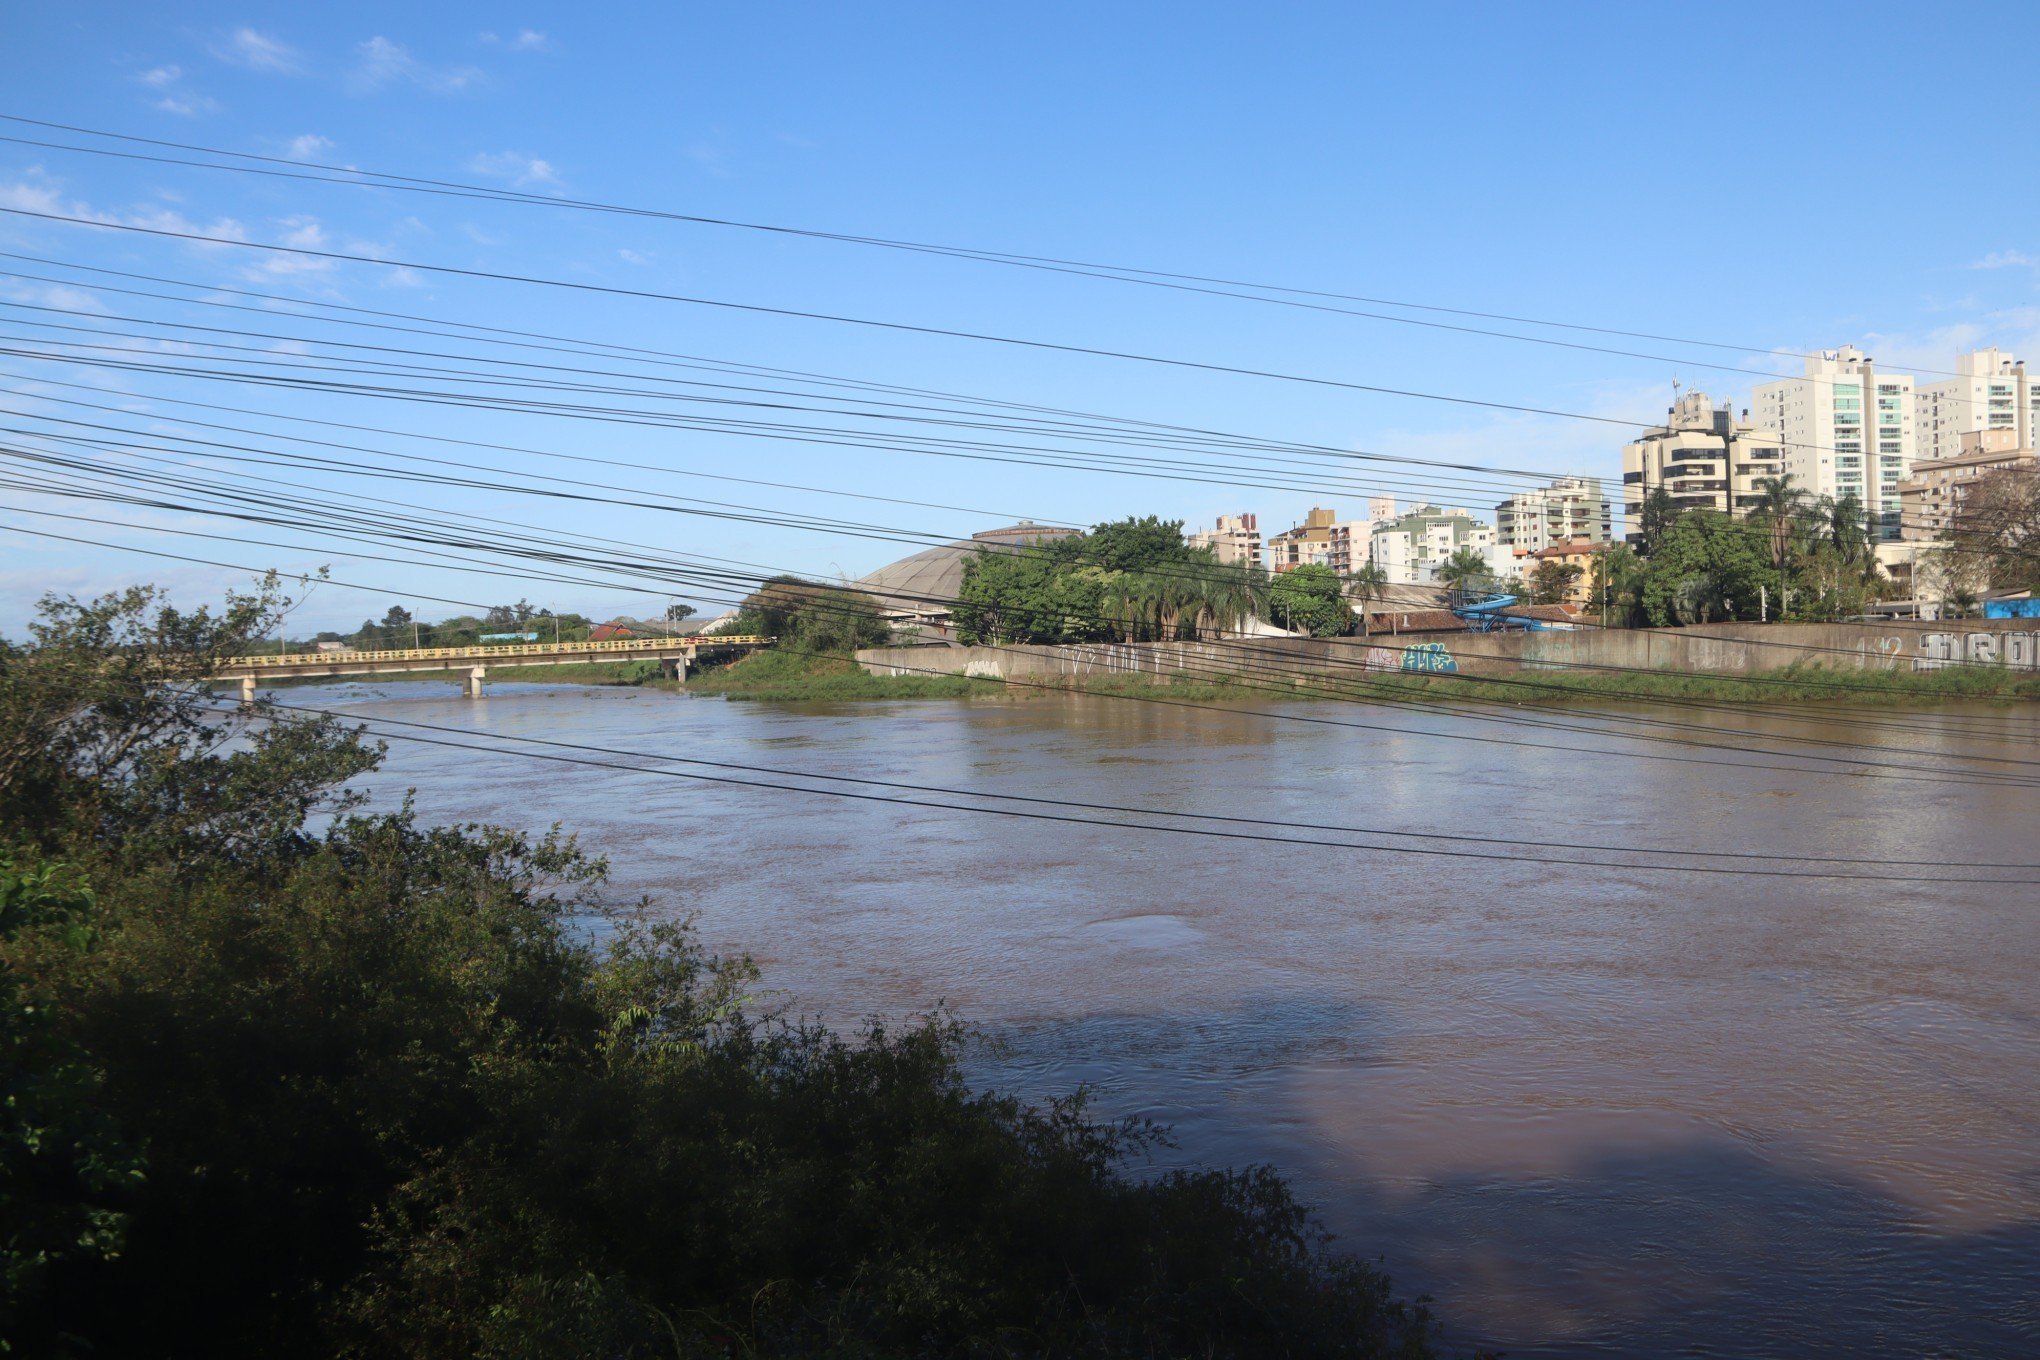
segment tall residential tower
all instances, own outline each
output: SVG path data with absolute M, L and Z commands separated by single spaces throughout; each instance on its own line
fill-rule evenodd
M 1792 476 L 1795 489 L 1812 496 L 1858 496 L 1874 539 L 1897 542 L 1901 531 L 1899 484 L 1919 454 L 1916 436 L 1914 379 L 1909 375 L 1878 372 L 1872 359 L 1851 346 L 1807 356 L 1805 376 L 1758 385 L 1753 393 L 1757 425 L 1782 441 L 1785 471 Z

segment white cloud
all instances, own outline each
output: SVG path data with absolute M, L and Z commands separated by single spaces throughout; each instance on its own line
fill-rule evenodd
M 310 256 L 266 252 L 264 258 L 243 270 L 244 276 L 252 279 L 273 278 L 332 273 L 336 261 Z M 281 229 L 277 244 L 304 250 L 330 249 L 330 238 L 319 220 L 306 214 L 284 218 L 277 224 Z
M 334 148 L 335 144 L 331 139 L 315 134 L 305 134 L 292 139 L 288 147 L 288 154 L 291 158 L 299 160 L 309 160 L 317 158 Z
M 60 284 L 21 284 L 7 288 L 7 296 L 18 302 L 26 302 L 74 313 L 101 314 L 110 311 L 96 295 L 77 287 Z
M 48 184 L 18 181 L 0 185 L 0 206 L 29 212 L 62 213 L 63 209 L 57 190 Z
M 485 78 L 482 72 L 472 67 L 435 68 L 419 61 L 406 47 L 379 35 L 359 45 L 360 64 L 350 80 L 358 92 L 376 91 L 394 83 L 406 83 L 436 93 L 454 93 L 474 86 Z
M 212 47 L 213 54 L 221 60 L 251 69 L 281 74 L 296 74 L 302 70 L 298 51 L 279 40 L 247 27 L 234 30 L 221 44 Z
M 649 253 L 626 248 L 621 248 L 618 252 L 619 257 L 628 263 L 641 266 L 649 263 L 654 256 Z
M 470 171 L 492 178 L 504 179 L 519 187 L 534 185 L 558 186 L 559 182 L 558 174 L 549 162 L 513 151 L 495 153 L 480 153 L 470 161 Z
M 160 94 L 153 104 L 159 110 L 183 117 L 194 117 L 215 112 L 219 107 L 216 100 L 191 90 L 183 84 L 184 73 L 180 65 L 166 64 L 149 69 L 135 77 L 138 83 Z
M 151 207 L 116 217 L 97 216 L 104 221 L 121 221 L 131 225 L 167 232 L 219 238 L 223 241 L 245 241 L 249 239 L 246 229 L 236 219 L 221 217 L 208 224 L 200 224 L 171 209 Z M 218 242 L 200 241 L 192 244 L 207 250 L 219 250 L 227 248 Z M 76 210 L 83 211 L 83 205 L 73 205 Z
M 2017 250 L 1994 251 L 1969 267 L 1978 270 L 1991 270 L 2005 268 L 2040 268 L 2040 257 Z
M 155 103 L 155 107 L 162 111 L 185 117 L 197 117 L 217 111 L 219 107 L 218 102 L 206 95 L 169 95 Z
M 506 48 L 513 51 L 545 51 L 550 49 L 550 41 L 547 35 L 538 31 L 526 28 L 507 38 L 492 31 L 484 31 L 478 35 L 479 41 L 485 45 Z

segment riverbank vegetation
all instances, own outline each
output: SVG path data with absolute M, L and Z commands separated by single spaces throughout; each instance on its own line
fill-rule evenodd
M 1148 516 L 1098 525 L 1089 532 L 1034 543 L 1019 549 L 985 546 L 966 562 L 954 612 L 958 639 L 965 644 L 1059 643 L 1105 641 L 1132 642 L 1193 638 L 1239 626 L 1250 615 L 1264 614 L 1270 586 L 1259 566 L 1220 563 L 1210 551 L 1186 547 L 1179 523 Z
M 949 1018 L 844 1033 L 753 1011 L 754 966 L 707 953 L 683 925 L 605 904 L 602 865 L 565 835 L 430 826 L 414 808 L 368 809 L 345 788 L 379 763 L 380 749 L 344 725 L 215 702 L 202 682 L 275 620 L 273 598 L 232 598 L 223 612 L 175 613 L 139 591 L 87 604 L 48 602 L 27 647 L 0 643 L 0 1289 L 0 1335 L 18 1356 L 333 1357 L 1428 1356 L 1434 1343 L 1426 1313 L 1396 1303 L 1379 1271 L 1330 1249 L 1284 1183 L 1268 1169 L 1135 1175 L 1159 1130 L 1095 1118 L 1077 1097 L 1039 1107 L 968 1088 L 959 1071 L 968 1036 Z M 584 933 L 595 913 L 609 918 L 601 948 Z
M 686 692 L 744 700 L 789 702 L 874 699 L 977 698 L 1000 696 L 1008 687 L 995 680 L 949 675 L 874 676 L 866 672 L 850 654 L 813 651 L 782 645 L 691 675 L 684 685 Z

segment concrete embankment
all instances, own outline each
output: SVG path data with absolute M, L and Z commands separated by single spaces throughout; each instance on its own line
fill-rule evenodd
M 1810 663 L 1843 670 L 1928 671 L 1959 664 L 2003 665 L 2012 670 L 2040 672 L 2040 625 L 2031 620 L 1977 620 L 1945 623 L 1819 624 L 1725 624 L 1662 630 L 1577 629 L 1514 633 L 1425 633 L 1337 639 L 1259 638 L 1218 641 L 1051 646 L 878 648 L 859 651 L 856 659 L 872 675 L 959 675 L 1001 679 L 1081 679 L 1115 675 L 1189 675 L 1208 678 L 1278 667 L 1289 673 L 1350 673 L 1355 665 L 1382 672 L 1479 675 L 1543 669 L 1643 669 L 1732 675 Z

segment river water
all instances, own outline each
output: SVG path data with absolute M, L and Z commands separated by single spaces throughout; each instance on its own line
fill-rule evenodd
M 2040 870 L 1950 870 L 1927 884 L 1751 877 L 1530 863 L 1490 838 L 1702 849 L 1787 859 L 1685 860 L 1686 865 L 1803 870 L 1790 856 L 2030 865 L 2040 859 L 2040 787 L 1891 777 L 1840 746 L 1785 754 L 1789 738 L 1888 743 L 1895 763 L 1937 752 L 1996 758 L 1969 768 L 2040 776 L 2040 720 L 2029 710 L 1955 705 L 1924 714 L 1726 717 L 1673 708 L 1627 708 L 1629 717 L 1738 725 L 1747 753 L 1621 742 L 1619 718 L 1567 717 L 1591 732 L 1557 732 L 1400 710 L 1317 704 L 1261 713 L 1082 698 L 773 707 L 626 689 L 499 685 L 477 704 L 436 682 L 286 690 L 280 699 L 474 732 L 959 788 L 1283 821 L 1441 831 L 1475 839 L 1421 844 L 1500 858 L 1425 856 L 975 815 L 583 768 L 399 742 L 370 786 L 385 807 L 412 785 L 429 820 L 566 825 L 611 859 L 617 889 L 697 916 L 706 942 L 757 956 L 782 1005 L 848 1025 L 943 1004 L 1005 1043 L 974 1061 L 982 1079 L 1035 1097 L 1090 1083 L 1100 1114 L 1144 1114 L 1174 1125 L 1180 1145 L 1161 1164 L 1275 1164 L 1349 1249 L 1381 1258 L 1402 1292 L 1434 1294 L 1455 1346 L 1497 1345 L 1515 1356 L 1705 1355 L 2040 1356 Z M 1651 751 L 1635 760 L 1564 747 Z

